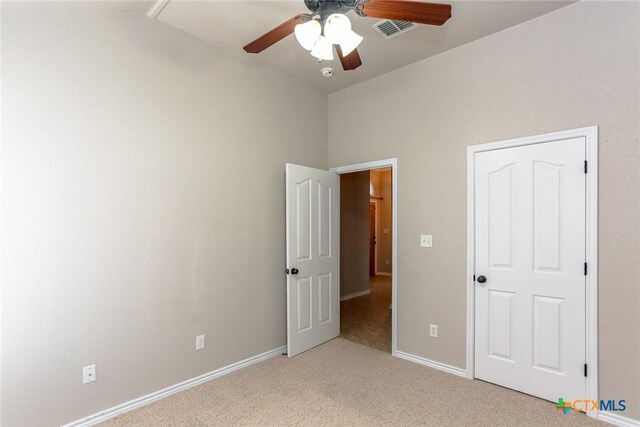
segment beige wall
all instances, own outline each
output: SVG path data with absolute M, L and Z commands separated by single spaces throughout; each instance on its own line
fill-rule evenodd
M 640 162 L 640 3 L 579 2 L 542 17 L 331 95 L 329 99 L 329 165 L 335 166 L 393 157 L 398 157 L 398 316 L 398 350 L 459 367 L 465 367 L 466 255 L 466 149 L 468 145 L 598 124 L 600 132 L 599 266 L 600 398 L 627 399 L 629 409 L 624 415 L 640 420 L 640 262 Z M 434 248 L 420 248 L 418 234 L 427 231 L 434 235 Z M 429 338 L 428 324 L 439 324 L 439 338 Z M 352 119 L 354 110 L 366 121 L 366 126 Z
M 369 184 L 370 180 L 369 171 L 364 171 L 340 175 L 340 290 L 342 296 L 364 291 L 369 289 Z
M 392 273 L 392 176 L 390 167 L 371 171 L 372 181 L 375 181 L 375 195 L 383 198 L 377 200 L 377 228 L 376 232 L 377 238 L 377 273 Z M 385 228 L 389 233 L 384 233 Z
M 321 168 L 327 168 L 327 97 L 277 72 L 228 54 L 146 16 L 4 14 L 2 22 L 2 342 L 2 425 L 59 425 L 286 344 L 284 253 L 285 161 Z M 82 366 L 97 363 L 97 382 L 82 386 Z M 207 349 L 195 352 L 195 335 L 206 334 Z

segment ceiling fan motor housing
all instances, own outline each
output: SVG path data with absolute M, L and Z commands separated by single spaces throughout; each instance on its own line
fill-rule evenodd
M 344 14 L 350 10 L 358 8 L 357 4 L 362 3 L 362 0 L 305 0 L 305 5 L 312 13 L 312 17 L 318 17 L 322 20 L 326 20 L 329 15 L 337 13 Z

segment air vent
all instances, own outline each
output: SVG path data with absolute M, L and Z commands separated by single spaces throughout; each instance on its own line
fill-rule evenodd
M 383 20 L 373 25 L 374 28 L 379 32 L 386 38 L 391 38 L 417 27 L 415 23 L 405 21 L 391 20 Z

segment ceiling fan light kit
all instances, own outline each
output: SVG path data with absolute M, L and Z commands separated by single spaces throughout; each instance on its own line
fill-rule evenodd
M 318 19 L 312 18 L 305 23 L 297 24 L 294 29 L 295 36 L 299 44 L 306 50 L 311 52 L 311 55 L 321 60 L 333 60 L 333 45 L 340 45 L 343 51 L 347 55 L 350 53 L 362 42 L 363 38 L 352 31 L 350 19 L 342 14 L 332 14 L 327 19 L 324 25 L 324 36 L 322 35 L 323 31 L 322 25 Z
M 357 48 L 364 39 L 352 30 L 350 19 L 344 14 L 351 10 L 360 16 L 394 20 L 433 25 L 443 25 L 451 16 L 451 6 L 447 4 L 429 3 L 406 0 L 303 0 L 311 13 L 297 15 L 245 46 L 244 50 L 249 53 L 259 53 L 294 32 L 299 44 L 313 56 L 321 60 L 332 60 L 334 46 L 344 70 L 354 70 L 362 64 Z

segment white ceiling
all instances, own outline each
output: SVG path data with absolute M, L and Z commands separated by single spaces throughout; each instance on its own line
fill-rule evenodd
M 243 46 L 293 16 L 308 12 L 302 0 L 169 0 L 120 0 L 90 1 L 2 1 L 3 12 L 86 13 L 147 13 L 163 6 L 157 19 L 183 30 L 214 45 L 234 53 L 256 65 L 263 64 L 281 71 L 326 93 L 330 93 L 361 82 L 505 29 L 568 5 L 574 1 L 532 0 L 488 1 L 480 0 L 452 1 L 452 18 L 441 27 L 423 25 L 390 39 L 386 39 L 371 27 L 378 19 L 365 18 L 349 13 L 354 30 L 365 38 L 358 49 L 363 63 L 357 70 L 344 72 L 337 58 L 333 61 L 320 63 L 298 45 L 293 35 L 288 37 L 259 54 L 248 54 L 241 50 Z M 321 77 L 320 69 L 326 66 L 334 67 L 335 72 L 332 78 Z
M 152 0 L 86 0 L 82 1 L 78 0 L 60 0 L 56 1 L 48 0 L 18 0 L 14 1 L 0 0 L 2 4 L 2 13 L 46 13 L 107 14 L 146 14 L 153 6 L 156 2 Z
M 328 93 L 339 90 L 505 29 L 568 5 L 572 1 L 526 1 L 452 1 L 452 18 L 441 27 L 424 25 L 387 40 L 371 26 L 380 20 L 356 16 L 353 11 L 349 13 L 354 31 L 363 36 L 364 40 L 358 49 L 363 63 L 358 69 L 347 72 L 343 71 L 337 58 L 328 63 L 336 70 L 332 78 L 326 78 L 321 75 L 320 68 L 327 66 L 327 62 L 320 63 L 297 44 L 294 36 L 288 37 L 259 54 L 247 54 L 241 49 L 244 45 L 288 19 L 298 14 L 308 12 L 302 0 L 272 1 L 214 0 L 204 1 L 182 0 L 171 0 L 158 15 L 158 19 L 219 47 L 243 56 L 256 64 L 265 64 Z

